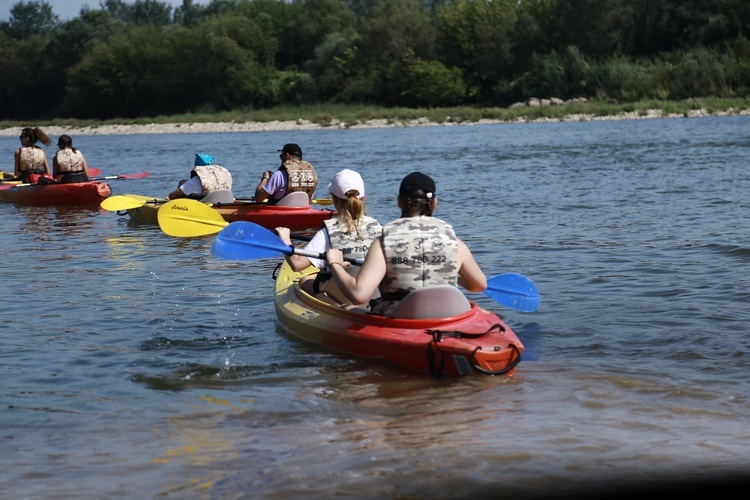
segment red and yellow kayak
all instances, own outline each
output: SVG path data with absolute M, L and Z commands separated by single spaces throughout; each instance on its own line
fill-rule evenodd
M 372 314 L 363 309 L 347 309 L 318 299 L 300 289 L 297 282 L 302 275 L 317 272 L 312 268 L 296 273 L 284 261 L 276 279 L 274 298 L 278 319 L 288 331 L 301 338 L 324 346 L 335 351 L 363 358 L 387 361 L 407 369 L 439 376 L 444 374 L 458 376 L 479 373 L 495 375 L 512 375 L 521 358 L 524 347 L 513 331 L 497 316 L 463 297 L 466 309 L 447 317 L 412 319 L 408 317 L 391 318 Z M 443 301 L 439 304 L 442 311 L 450 311 L 452 304 Z
M 111 193 L 111 188 L 107 183 L 98 181 L 90 181 L 79 183 L 58 184 L 54 183 L 48 184 L 0 184 L 0 199 L 21 204 L 48 206 L 62 205 L 69 206 L 99 206 Z
M 281 226 L 289 227 L 291 231 L 301 231 L 307 229 L 318 229 L 323 226 L 324 221 L 336 215 L 334 210 L 315 205 L 299 206 L 283 206 L 249 201 L 237 200 L 230 203 L 215 204 L 210 207 L 228 223 L 236 221 L 249 221 L 270 229 Z M 142 203 L 139 207 L 126 210 L 135 223 L 158 224 L 158 209 L 168 201 L 163 198 L 156 198 L 131 194 L 126 194 L 125 196 Z

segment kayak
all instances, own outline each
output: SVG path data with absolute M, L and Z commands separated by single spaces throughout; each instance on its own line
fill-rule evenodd
M 60 184 L 53 183 L 47 184 L 4 184 L 0 185 L 0 200 L 8 201 L 22 204 L 46 206 L 60 205 L 73 206 L 97 206 L 112 193 L 110 187 L 106 182 L 94 181 L 86 181 L 88 182 Z
M 304 292 L 297 284 L 301 276 L 317 272 L 313 266 L 301 272 L 294 272 L 285 261 L 281 266 L 275 283 L 274 300 L 277 316 L 284 328 L 295 336 L 324 346 L 334 351 L 363 358 L 386 361 L 406 369 L 438 376 L 444 375 L 461 376 L 476 373 L 511 376 L 520 361 L 524 347 L 510 327 L 498 316 L 467 299 L 458 288 L 451 286 L 428 288 L 413 292 L 399 304 L 396 318 L 376 315 L 363 308 L 344 308 L 336 304 L 325 302 Z M 417 299 L 407 305 L 412 296 Z
M 336 215 L 336 211 L 331 209 L 319 207 L 310 204 L 303 206 L 290 206 L 274 205 L 239 199 L 229 203 L 219 203 L 211 205 L 212 209 L 228 223 L 236 221 L 249 221 L 270 229 L 281 226 L 288 227 L 293 231 L 308 229 L 317 229 L 323 226 L 324 221 Z M 139 206 L 125 210 L 133 222 L 144 224 L 158 224 L 158 216 L 159 210 L 168 200 L 164 199 L 132 194 L 123 195 L 131 199 Z

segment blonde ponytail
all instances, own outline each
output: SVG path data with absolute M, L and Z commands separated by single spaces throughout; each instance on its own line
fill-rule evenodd
M 358 238 L 362 241 L 361 226 L 361 220 L 365 213 L 365 206 L 363 201 L 358 198 L 359 192 L 356 190 L 351 190 L 345 193 L 346 197 L 344 209 L 339 213 L 338 220 L 338 224 L 341 229 L 348 233 L 356 233 Z

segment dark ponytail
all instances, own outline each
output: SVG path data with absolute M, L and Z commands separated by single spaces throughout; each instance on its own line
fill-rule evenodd
M 402 207 L 402 212 L 401 217 L 428 216 L 432 216 L 432 199 L 429 199 L 421 197 L 416 198 L 406 197 L 399 197 Z

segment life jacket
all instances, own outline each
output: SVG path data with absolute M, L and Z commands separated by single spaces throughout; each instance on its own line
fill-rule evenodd
M 46 157 L 44 150 L 36 146 L 25 146 L 20 148 L 20 156 L 19 169 L 21 172 L 42 173 L 44 172 L 44 161 Z
M 353 259 L 364 259 L 373 240 L 379 237 L 382 233 L 382 227 L 374 218 L 364 215 L 360 221 L 360 232 L 362 239 L 359 238 L 356 232 L 347 233 L 339 224 L 337 218 L 324 220 L 324 222 L 332 248 L 341 250 L 344 256 Z
M 226 169 L 218 165 L 208 165 L 204 166 L 195 166 L 191 172 L 191 177 L 197 175 L 200 179 L 202 187 L 202 196 L 206 196 L 211 192 L 222 189 L 232 190 L 232 177 L 230 172 Z
M 382 301 L 377 306 L 377 311 L 385 314 L 411 291 L 416 289 L 430 286 L 447 284 L 457 286 L 459 266 L 458 240 L 452 227 L 447 223 L 434 217 L 420 216 L 399 218 L 383 227 L 382 246 L 386 261 L 386 273 L 380 285 Z
M 83 156 L 78 150 L 74 150 L 69 148 L 61 149 L 55 154 L 57 165 L 57 173 L 62 174 L 70 172 L 83 172 Z
M 285 196 L 293 192 L 301 191 L 306 192 L 311 200 L 318 183 L 318 179 L 316 171 L 311 164 L 303 160 L 293 159 L 289 159 L 280 166 L 278 170 L 286 170 L 288 177 L 287 189 L 284 195 Z

